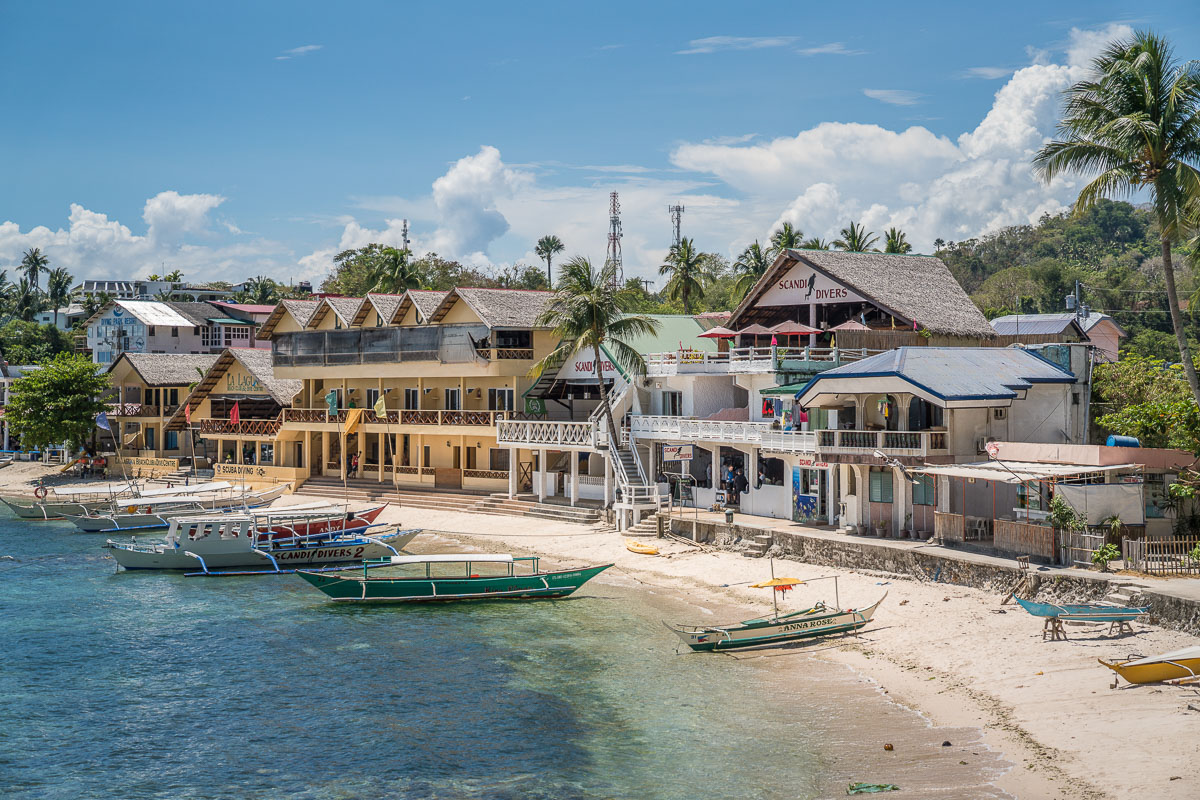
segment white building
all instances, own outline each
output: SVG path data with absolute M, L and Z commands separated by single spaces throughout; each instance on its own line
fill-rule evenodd
M 121 300 L 108 303 L 87 321 L 87 346 L 96 364 L 112 364 L 123 353 L 180 353 L 197 354 L 218 353 L 227 348 L 251 348 L 261 344 L 254 339 L 257 327 L 254 314 L 226 304 Z
M 232 296 L 233 291 L 214 288 L 202 285 L 193 285 L 182 281 L 120 280 L 100 280 L 86 279 L 71 290 L 72 299 L 80 300 L 88 296 L 95 297 L 106 295 L 114 299 L 141 300 L 161 300 L 166 299 L 190 302 L 200 302 L 226 299 Z

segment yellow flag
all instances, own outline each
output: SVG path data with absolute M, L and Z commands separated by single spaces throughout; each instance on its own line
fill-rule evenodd
M 381 394 L 375 403 L 373 407 L 374 412 L 381 417 L 386 417 L 386 409 L 385 396 Z
M 361 420 L 363 409 L 348 409 L 344 431 L 347 437 L 355 432 Z

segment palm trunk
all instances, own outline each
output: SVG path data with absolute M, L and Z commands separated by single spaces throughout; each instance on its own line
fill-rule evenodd
M 546 259 L 547 263 L 547 287 L 552 289 L 552 278 L 551 259 L 548 255 Z
M 1182 364 L 1195 401 L 1200 407 L 1200 384 L 1189 346 L 1180 309 L 1172 260 L 1171 242 L 1165 235 L 1161 240 L 1161 251 L 1163 259 L 1163 268 L 1168 297 L 1170 315 L 1181 357 Z
M 619 450 L 620 442 L 608 397 L 608 393 L 603 380 L 601 350 L 597 345 L 593 349 L 594 357 L 593 364 L 598 385 L 602 410 L 608 426 L 610 439 L 609 447 L 612 452 Z

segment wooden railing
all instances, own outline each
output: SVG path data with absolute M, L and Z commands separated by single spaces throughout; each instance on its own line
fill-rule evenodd
M 964 520 L 963 515 L 934 511 L 934 536 L 942 541 L 953 542 L 960 542 L 964 540 Z
M 1019 555 L 1032 555 L 1052 561 L 1056 560 L 1057 546 L 1054 527 L 1013 520 L 997 519 L 993 521 L 993 546 L 998 550 L 1009 552 Z
M 386 420 L 386 424 L 395 425 L 418 425 L 491 426 L 512 413 L 507 411 L 465 410 L 431 410 L 388 410 Z M 335 423 L 344 424 L 347 419 L 347 409 L 342 409 L 335 415 L 329 415 L 326 408 L 308 409 L 284 409 L 283 419 L 285 422 L 308 423 Z M 384 424 L 385 420 L 372 409 L 364 409 L 360 420 L 365 424 Z
M 273 436 L 277 434 L 283 422 L 282 416 L 272 420 L 253 419 L 243 420 L 235 424 L 223 419 L 202 419 L 198 421 L 198 426 L 201 433 L 238 436 Z
M 170 404 L 117 403 L 109 405 L 107 415 L 113 417 L 171 417 L 179 408 L 178 404 Z
M 1122 542 L 1122 549 L 1126 568 L 1154 575 L 1183 575 L 1200 574 L 1200 538 L 1173 538 L 1166 539 L 1127 539 Z
M 505 470 L 491 470 L 465 469 L 463 472 L 463 478 L 491 479 L 492 480 L 507 480 L 509 476 L 509 471 Z

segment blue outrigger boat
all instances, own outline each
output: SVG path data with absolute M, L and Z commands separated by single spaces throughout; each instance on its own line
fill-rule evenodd
M 1115 626 L 1122 633 L 1133 631 L 1128 624 L 1138 617 L 1149 613 L 1149 607 L 1127 607 L 1096 604 L 1058 604 L 1040 603 L 1014 597 L 1017 603 L 1033 616 L 1045 619 L 1043 638 L 1048 634 L 1054 639 L 1066 638 L 1062 622 L 1071 622 L 1110 623 L 1110 634 Z

